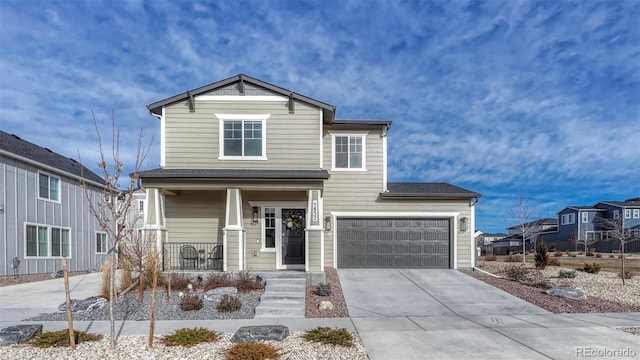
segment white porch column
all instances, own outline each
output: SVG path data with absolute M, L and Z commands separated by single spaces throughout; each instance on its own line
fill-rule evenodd
M 225 226 L 223 229 L 223 271 L 240 271 L 244 270 L 244 250 L 245 252 L 242 206 L 242 201 L 241 194 L 239 189 L 227 189 L 226 209 L 225 220 Z
M 161 194 L 159 188 L 147 188 L 145 191 L 145 207 L 143 231 L 143 236 L 147 237 L 152 235 L 155 236 L 156 246 L 158 253 L 162 254 L 162 243 L 164 239 L 166 241 L 167 233 L 164 200 L 164 195 Z

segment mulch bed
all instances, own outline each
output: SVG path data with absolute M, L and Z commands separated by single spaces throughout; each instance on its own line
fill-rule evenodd
M 343 294 L 337 271 L 334 267 L 325 267 L 326 281 L 331 285 L 332 293 L 328 296 L 320 296 L 315 293 L 315 286 L 308 286 L 306 289 L 306 297 L 305 318 L 330 318 L 349 317 L 347 306 Z M 334 309 L 330 310 L 320 310 L 319 306 L 322 301 L 329 301 L 334 305 Z

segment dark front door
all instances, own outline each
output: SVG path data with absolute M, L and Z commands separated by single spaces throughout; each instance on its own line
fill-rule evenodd
M 282 209 L 282 261 L 283 265 L 304 265 L 305 255 L 305 209 Z

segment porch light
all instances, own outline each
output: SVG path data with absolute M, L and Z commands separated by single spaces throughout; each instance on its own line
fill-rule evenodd
M 325 219 L 325 230 L 331 230 L 331 216 L 326 216 Z
M 252 224 L 254 224 L 258 222 L 259 218 L 259 208 L 257 207 L 252 207 Z
M 468 218 L 464 217 L 463 217 L 459 219 L 459 231 L 461 232 L 465 232 L 467 231 L 468 223 Z

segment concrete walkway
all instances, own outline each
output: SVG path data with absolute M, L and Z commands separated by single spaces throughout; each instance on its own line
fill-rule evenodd
M 338 270 L 352 318 L 331 319 L 263 319 L 194 321 L 157 321 L 155 332 L 159 335 L 166 334 L 180 328 L 205 327 L 217 331 L 233 333 L 242 326 L 274 324 L 286 325 L 292 331 L 303 331 L 319 326 L 347 329 L 359 333 L 371 359 L 535 359 L 624 358 L 625 350 L 634 360 L 640 356 L 640 337 L 614 329 L 623 326 L 640 326 L 640 313 L 586 314 L 551 314 L 454 270 L 433 270 L 411 270 L 401 271 L 393 270 L 377 275 L 394 283 L 406 281 L 403 287 L 398 284 L 386 292 L 379 282 L 374 288 L 379 292 L 370 292 L 367 297 L 359 297 L 352 292 L 359 289 L 364 291 L 375 285 L 362 283 L 376 280 L 351 271 Z M 62 278 L 39 282 L 22 284 L 0 288 L 0 328 L 15 324 L 31 323 L 20 320 L 46 312 L 54 312 L 64 299 Z M 98 274 L 90 274 L 70 278 L 73 298 L 83 299 L 97 294 L 101 282 Z M 148 335 L 149 323 L 145 321 L 118 321 L 115 328 L 119 335 Z M 109 334 L 109 321 L 82 322 L 76 321 L 73 328 L 104 334 Z M 67 322 L 41 322 L 45 331 L 67 328 Z M 421 301 L 428 301 L 431 306 L 424 306 L 412 296 L 426 296 Z M 513 309 L 510 314 L 498 308 L 503 305 Z M 607 351 L 598 356 L 598 351 Z

